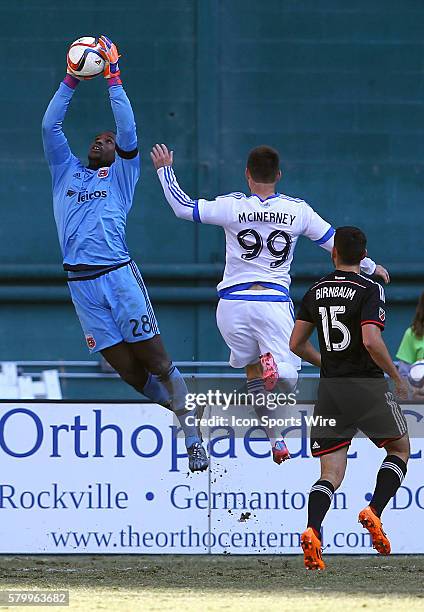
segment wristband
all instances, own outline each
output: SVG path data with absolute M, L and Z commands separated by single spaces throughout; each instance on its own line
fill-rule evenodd
M 107 83 L 108 87 L 111 87 L 117 85 L 122 85 L 122 81 L 119 76 L 115 76 L 107 79 Z
M 75 89 L 79 83 L 80 81 L 79 79 L 67 73 L 63 81 L 66 85 L 72 89 Z

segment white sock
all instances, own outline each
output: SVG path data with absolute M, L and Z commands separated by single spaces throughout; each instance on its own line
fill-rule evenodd
M 295 387 L 297 383 L 298 377 L 298 372 L 294 366 L 287 362 L 279 362 L 277 364 L 279 375 L 280 380 L 284 383 L 286 383 L 288 387 L 288 391 L 291 392 Z

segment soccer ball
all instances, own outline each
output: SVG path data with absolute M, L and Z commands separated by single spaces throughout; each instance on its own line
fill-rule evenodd
M 411 385 L 416 388 L 424 388 L 424 360 L 420 360 L 412 364 L 408 376 L 408 378 Z
M 98 39 L 94 37 L 81 37 L 71 44 L 67 54 L 67 65 L 71 72 L 80 78 L 89 79 L 101 74 L 105 67 L 105 62 L 99 52 Z

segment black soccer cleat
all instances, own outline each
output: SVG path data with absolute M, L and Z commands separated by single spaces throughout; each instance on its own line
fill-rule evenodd
M 209 465 L 209 461 L 206 452 L 204 448 L 200 442 L 194 442 L 187 450 L 189 461 L 189 468 L 191 472 L 205 471 Z

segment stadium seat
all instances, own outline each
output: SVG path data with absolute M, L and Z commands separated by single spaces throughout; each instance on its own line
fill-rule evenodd
M 10 362 L 2 362 L 0 365 L 0 399 L 62 399 L 62 394 L 58 370 L 45 370 L 35 377 L 25 374 L 19 374 L 18 363 Z

